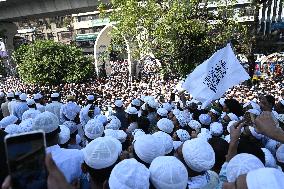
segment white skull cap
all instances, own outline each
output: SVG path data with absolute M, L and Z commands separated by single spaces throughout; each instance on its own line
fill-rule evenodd
M 117 164 L 113 169 L 110 175 L 109 180 L 109 187 L 112 189 L 149 189 L 150 185 L 149 181 L 150 175 L 150 173 L 146 166 L 140 163 L 136 160 L 133 158 L 129 159 L 126 159 Z
M 20 96 L 22 93 L 20 91 L 16 91 L 15 94 L 16 96 Z
M 230 119 L 232 121 L 239 121 L 239 119 L 236 115 L 232 113 L 228 113 L 227 115 Z
M 261 114 L 260 113 L 257 109 L 249 109 L 247 112 L 251 113 L 257 116 Z
M 268 140 L 265 145 L 266 150 L 267 148 L 274 156 L 276 153 L 277 145 L 280 144 L 279 142 L 272 139 L 268 139 Z
M 116 100 L 114 103 L 116 107 L 122 107 L 123 105 L 123 101 L 121 100 Z
M 198 133 L 197 138 L 199 138 L 203 140 L 207 141 L 211 138 L 212 138 L 211 132 L 207 129 L 205 128 L 201 128 L 201 130 L 199 134 Z
M 122 130 L 115 130 L 111 129 L 108 129 L 104 130 L 105 137 L 106 136 L 110 136 L 118 140 L 122 143 L 126 141 L 127 134 Z
M 96 115 L 94 119 L 95 119 L 101 122 L 103 125 L 107 123 L 107 117 L 105 115 L 99 114 L 100 115 Z
M 254 127 L 250 126 L 249 125 L 249 129 L 252 135 L 253 136 L 257 139 L 260 140 L 263 136 L 263 135 L 256 132 Z
M 33 130 L 33 126 L 32 128 L 33 124 L 33 119 L 31 118 L 27 118 L 29 119 L 21 120 L 23 121 L 19 124 L 20 130 L 22 133 L 25 132 L 29 132 Z
M 11 124 L 7 126 L 4 131 L 9 134 L 11 135 L 16 134 L 18 134 L 20 131 L 20 129 L 18 125 L 14 124 Z
M 142 135 L 138 137 L 137 137 L 135 142 L 134 144 L 134 148 L 135 152 L 140 159 L 146 163 L 150 164 L 152 161 L 154 159 L 159 156 L 161 156 L 165 155 L 165 151 L 163 143 L 156 137 L 152 135 Z
M 220 98 L 219 101 L 219 102 L 223 107 L 225 104 L 225 98 Z
M 275 158 L 274 157 L 271 152 L 267 149 L 265 148 L 261 148 L 265 155 L 265 167 L 277 168 L 275 167 L 277 167 Z
M 277 169 L 273 168 L 261 168 L 259 169 L 253 170 L 248 173 L 246 177 L 246 180 L 248 189 L 269 189 L 267 188 L 276 189 L 283 189 L 284 183 L 284 173 L 281 171 Z
M 0 127 L 3 128 L 7 127 L 8 125 L 15 124 L 18 120 L 18 118 L 16 116 L 12 115 L 5 117 L 0 121 Z
M 8 98 L 14 98 L 14 93 L 13 92 L 9 92 L 7 95 Z
M 166 117 L 168 113 L 168 111 L 164 108 L 158 108 L 157 113 L 159 115 L 163 117 Z
M 258 110 L 260 113 L 261 111 L 261 109 L 259 105 L 255 102 L 254 101 L 250 101 L 250 106 L 251 104 L 252 108 Z
M 173 129 L 174 129 L 174 125 L 172 121 L 166 118 L 164 118 L 160 119 L 157 123 L 157 126 L 160 130 L 165 132 L 169 134 L 172 133 Z
M 188 167 L 193 170 L 197 172 L 201 172 L 209 170 L 214 166 L 215 162 L 215 153 L 213 149 L 210 144 L 207 141 L 197 138 L 189 140 L 188 140 L 184 142 L 182 149 L 183 157 Z
M 182 113 L 178 114 L 180 115 L 176 115 L 176 119 L 177 119 L 179 124 L 181 127 L 185 127 L 187 124 L 186 118 L 184 117 Z
M 223 134 L 223 127 L 221 123 L 217 122 L 214 122 L 210 124 L 210 131 L 213 136 L 219 136 Z
M 255 156 L 251 154 L 243 153 L 242 153 L 233 157 L 229 162 L 226 169 L 226 174 L 228 182 L 235 182 L 239 175 L 246 174 L 250 171 L 264 167 L 263 163 Z
M 44 112 L 36 116 L 33 122 L 33 130 L 38 130 L 42 129 L 45 133 L 50 133 L 56 130 L 59 126 L 59 122 L 58 117 L 54 114 L 50 112 Z
M 58 98 L 60 96 L 59 93 L 52 93 L 51 96 L 51 98 Z
M 159 103 L 154 100 L 149 100 L 147 103 L 149 106 L 150 107 L 155 109 L 159 107 Z
M 277 161 L 282 162 L 280 163 L 284 163 L 284 144 L 281 144 L 279 148 L 277 149 L 276 154 Z
M 194 120 L 191 120 L 188 124 L 189 127 L 195 130 L 200 130 L 201 126 L 201 125 L 198 121 Z
M 146 135 L 144 131 L 141 129 L 136 129 L 132 132 L 132 136 L 134 137 L 134 140 L 138 139 L 136 138 L 143 135 Z
M 132 105 L 136 106 L 140 106 L 141 104 L 140 100 L 138 99 L 133 99 L 131 103 Z
M 172 109 L 173 114 L 176 116 L 177 116 L 182 112 L 178 109 L 174 109 L 173 111 Z
M 87 100 L 91 101 L 95 99 L 94 96 L 95 95 L 88 95 L 87 98 Z
M 134 107 L 128 107 L 125 111 L 126 113 L 131 115 L 138 114 L 138 112 L 136 108 Z
M 162 107 L 168 111 L 169 113 L 172 109 L 172 106 L 168 103 L 164 103 L 163 102 Z
M 99 121 L 96 119 L 93 119 L 89 120 L 85 126 L 84 130 L 84 134 L 90 139 L 94 139 L 102 136 L 104 129 L 103 124 Z
M 27 98 L 27 94 L 23 93 L 19 96 L 20 100 L 25 101 Z
M 86 164 L 90 167 L 94 169 L 101 169 L 109 167 L 113 165 L 117 160 L 122 150 L 122 146 L 120 142 L 116 139 L 115 138 L 106 136 L 107 137 L 100 137 L 95 139 L 88 144 L 82 151 L 84 155 L 84 160 Z
M 155 187 L 157 189 L 184 189 L 187 187 L 188 177 L 188 173 L 186 168 L 182 162 L 175 157 L 171 156 L 161 156 L 156 158 L 152 161 L 152 162 L 149 168 L 151 174 L 150 178 L 151 182 Z
M 64 127 L 65 125 L 68 129 L 69 127 L 70 133 L 71 134 L 75 133 L 78 129 L 78 128 L 75 122 L 71 121 L 66 121 L 63 123 Z
M 177 135 L 181 142 L 186 142 L 184 141 L 190 140 L 190 136 L 188 132 L 186 130 L 182 129 L 178 129 L 176 132 Z
M 59 140 L 59 144 L 63 144 L 67 143 L 70 139 L 70 134 L 71 134 L 69 129 L 68 127 L 64 125 L 60 125 L 59 128 L 60 126 Z
M 41 98 L 43 96 L 41 94 L 37 93 L 38 94 L 34 94 L 33 97 L 36 101 L 37 100 Z
M 210 115 L 206 114 L 202 114 L 199 116 L 199 120 L 201 124 L 206 125 L 210 125 L 211 121 L 211 119 Z
M 162 131 L 157 131 L 159 132 L 156 132 L 152 135 L 158 138 L 160 140 L 161 140 L 164 146 L 165 150 L 165 154 L 169 154 L 173 149 L 173 141 L 170 135 Z
M 34 99 L 27 99 L 26 102 L 27 100 L 27 105 L 30 105 L 28 106 L 35 104 L 35 103 Z

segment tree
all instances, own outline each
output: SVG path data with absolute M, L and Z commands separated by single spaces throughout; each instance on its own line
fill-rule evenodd
M 74 46 L 68 45 L 63 44 L 52 41 L 35 41 L 37 42 L 27 45 L 23 45 L 19 48 L 13 53 L 13 58 L 16 63 L 18 68 L 18 72 L 22 80 L 27 83 L 50 84 L 56 84 L 68 82 L 78 82 L 83 81 L 91 77 L 94 72 L 93 65 L 91 59 L 84 56 L 82 53 L 81 49 Z
M 215 51 L 219 48 L 225 46 L 227 42 L 231 41 L 239 53 L 245 53 L 249 50 L 246 46 L 250 40 L 247 36 L 248 30 L 246 26 L 240 24 L 233 20 L 234 9 L 232 4 L 220 4 L 216 12 L 210 11 L 207 7 L 207 0 L 202 5 L 201 0 L 149 0 L 145 1 L 131 0 L 112 0 L 111 5 L 114 10 L 111 16 L 111 21 L 116 22 L 117 29 L 111 34 L 115 36 L 119 35 L 124 36 L 130 44 L 132 55 L 136 61 L 140 59 L 141 54 L 153 53 L 162 63 L 163 71 L 167 72 L 174 71 L 184 76 L 210 56 Z

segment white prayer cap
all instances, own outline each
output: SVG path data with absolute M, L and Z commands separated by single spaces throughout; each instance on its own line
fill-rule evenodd
M 0 121 L 0 127 L 3 128 L 4 128 L 11 124 L 15 124 L 18 120 L 18 118 L 16 116 L 12 115 L 5 117 Z
M 88 95 L 87 98 L 87 100 L 91 101 L 94 100 L 94 95 Z
M 213 136 L 218 136 L 222 135 L 223 131 L 223 127 L 221 123 L 217 122 L 214 122 L 210 124 L 210 131 Z
M 14 98 L 14 93 L 13 92 L 9 92 L 7 95 L 8 98 Z
M 175 157 L 171 156 L 161 156 L 156 158 L 152 161 L 152 162 L 149 168 L 151 174 L 150 178 L 151 182 L 154 186 L 157 189 L 184 189 L 187 187 L 188 177 L 188 173 L 186 168 L 182 162 Z
M 257 139 L 260 140 L 263 136 L 263 135 L 256 132 L 254 127 L 250 126 L 249 125 L 249 129 L 252 135 L 253 136 Z
M 113 120 L 105 126 L 105 130 L 106 129 L 118 130 L 120 128 L 116 121 L 117 120 Z
M 90 139 L 94 139 L 102 136 L 104 129 L 103 124 L 99 121 L 96 119 L 93 119 L 89 120 L 85 126 L 84 130 L 84 134 Z
M 187 124 L 185 117 L 180 113 L 179 115 L 176 115 L 176 119 L 177 119 L 179 124 L 181 127 L 185 127 Z
M 15 94 L 16 96 L 20 96 L 22 93 L 20 91 L 16 91 Z
M 136 129 L 132 132 L 132 136 L 134 137 L 134 140 L 138 139 L 136 138 L 143 135 L 146 135 L 144 131 L 141 129 Z
M 171 134 L 174 128 L 174 125 L 172 121 L 166 118 L 164 118 L 160 119 L 157 123 L 157 126 L 160 130 L 170 134 L 170 132 Z
M 32 124 L 33 126 L 33 119 L 31 118 L 27 118 L 29 119 L 22 120 L 22 121 L 19 125 L 20 129 L 22 133 L 25 132 L 29 132 L 33 130 Z
M 132 105 L 136 106 L 140 106 L 141 104 L 140 100 L 138 99 L 133 99 L 131 103 Z
M 279 148 L 277 149 L 276 154 L 277 161 L 281 163 L 284 163 L 284 144 L 281 144 Z
M 19 96 L 20 100 L 25 101 L 27 98 L 27 94 L 23 93 Z
M 225 98 L 220 98 L 219 101 L 219 102 L 223 107 L 225 104 Z
M 259 169 L 250 171 L 247 175 L 246 177 L 246 181 L 248 189 L 283 189 L 284 183 L 284 173 L 281 171 L 277 169 L 273 168 L 261 168 Z
M 163 102 L 162 107 L 165 108 L 168 112 L 172 110 L 172 106 L 168 103 L 164 103 Z
M 60 96 L 59 93 L 52 93 L 51 96 L 51 98 L 58 98 Z
M 230 118 L 231 121 L 238 121 L 239 119 L 234 113 L 230 113 L 226 115 Z
M 94 169 L 101 169 L 109 167 L 113 165 L 117 160 L 122 150 L 122 146 L 120 142 L 116 139 L 115 138 L 106 136 L 107 137 L 100 137 L 95 139 L 88 144 L 82 151 L 84 155 L 84 160 L 86 164 L 90 167 Z
M 116 107 L 122 107 L 123 105 L 123 101 L 121 100 L 116 100 L 114 103 Z
M 182 129 L 178 129 L 176 132 L 177 135 L 181 142 L 184 142 L 190 139 L 190 136 L 188 132 L 187 131 Z
M 159 107 L 159 102 L 158 104 L 155 100 L 151 100 L 146 103 L 150 106 L 148 107 L 150 107 L 155 109 Z
M 136 108 L 134 107 L 129 107 L 124 111 L 128 114 L 132 114 L 130 115 L 138 114 L 138 112 Z
M 33 97 L 36 101 L 37 100 L 41 98 L 43 96 L 39 93 L 35 94 L 34 93 Z
M 168 113 L 168 111 L 164 108 L 158 108 L 157 113 L 159 115 L 163 117 L 166 117 Z
M 65 126 L 70 130 L 70 134 L 71 134 L 75 133 L 78 129 L 78 128 L 75 122 L 71 121 L 66 121 L 62 124 Z
M 28 106 L 35 104 L 35 101 L 32 99 L 27 99 L 26 102 L 27 100 L 27 105 L 30 105 Z
M 110 189 L 149 189 L 150 185 L 149 181 L 150 175 L 150 173 L 146 166 L 140 163 L 136 160 L 136 159 L 132 158 L 130 159 L 126 159 L 117 164 L 113 169 L 110 175 L 109 180 L 109 185 Z
M 260 113 L 257 109 L 249 109 L 247 112 L 251 113 L 257 116 L 261 114 Z
M 193 170 L 197 172 L 201 172 L 209 170 L 214 166 L 215 162 L 215 153 L 213 149 L 209 143 L 204 140 L 197 138 L 189 140 L 188 140 L 184 142 L 182 149 L 183 157 L 188 167 Z
M 256 102 L 252 101 L 250 103 L 253 109 L 255 109 L 259 111 L 260 112 L 261 112 L 261 108 L 260 107 Z
M 18 134 L 20 131 L 20 127 L 18 125 L 14 124 L 11 124 L 7 126 L 4 131 L 9 134 L 11 135 L 16 134 Z
M 197 121 L 195 120 L 191 120 L 188 124 L 189 127 L 195 130 L 199 130 L 201 128 L 201 124 Z
M 162 141 L 163 144 L 165 149 L 165 154 L 169 154 L 173 149 L 173 141 L 170 135 L 162 131 L 157 131 L 159 132 L 156 132 L 152 135 L 156 137 L 161 141 Z
M 36 116 L 33 122 L 33 130 L 38 130 L 42 129 L 45 133 L 50 133 L 56 130 L 59 126 L 59 121 L 56 115 L 50 112 L 44 112 Z
M 6 95 L 5 94 L 4 92 L 0 92 L 0 98 L 2 98 Z
M 265 148 L 261 148 L 265 155 L 265 167 L 270 167 L 275 168 L 277 167 L 275 158 L 274 157 L 271 152 L 267 149 Z
M 198 133 L 197 137 L 203 140 L 207 141 L 211 138 L 212 138 L 211 132 L 207 129 L 205 128 L 201 128 L 201 130 L 199 134 Z
M 117 130 L 109 129 L 105 129 L 104 132 L 105 136 L 109 136 L 114 138 L 118 140 L 122 143 L 125 142 L 127 135 L 123 130 Z
M 178 109 L 174 109 L 173 111 L 172 109 L 173 114 L 176 116 L 177 116 L 182 112 Z
M 173 146 L 174 150 L 177 150 L 183 143 L 184 142 L 178 141 L 173 141 Z
M 105 115 L 99 114 L 100 115 L 96 115 L 95 118 L 96 119 L 102 123 L 103 125 L 107 123 L 107 117 Z
M 233 157 L 229 162 L 226 169 L 226 174 L 228 182 L 235 182 L 239 175 L 247 174 L 250 171 L 264 167 L 263 163 L 255 156 L 251 154 L 243 153 L 242 153 Z
M 146 163 L 150 164 L 152 161 L 154 159 L 159 156 L 161 156 L 165 155 L 165 151 L 164 146 L 160 140 L 156 137 L 152 135 L 143 135 L 138 137 L 137 137 L 135 142 L 134 144 L 134 148 L 135 152 L 140 159 Z
M 282 123 L 284 123 L 284 114 L 278 114 L 278 120 Z
M 199 120 L 201 124 L 206 125 L 210 125 L 211 121 L 211 119 L 210 115 L 206 114 L 202 114 L 199 116 Z
M 265 149 L 266 147 L 274 156 L 276 154 L 276 150 L 277 146 L 279 143 L 279 142 L 272 139 L 268 139 L 268 140 L 265 145 Z
M 70 139 L 70 133 L 71 135 L 69 128 L 64 125 L 60 125 L 59 128 L 60 126 L 59 140 L 59 144 L 63 144 L 67 143 Z

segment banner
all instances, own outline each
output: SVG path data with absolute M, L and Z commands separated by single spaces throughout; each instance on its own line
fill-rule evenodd
M 187 90 L 193 97 L 193 98 L 203 103 L 202 107 L 206 107 L 211 101 L 221 98 L 224 93 L 230 88 L 250 78 L 248 74 L 242 66 L 239 61 L 236 57 L 229 42 L 226 47 L 217 51 L 208 59 L 196 68 L 192 73 L 188 75 L 185 81 L 181 87 Z

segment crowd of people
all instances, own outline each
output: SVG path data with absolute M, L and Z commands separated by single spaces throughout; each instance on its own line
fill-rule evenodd
M 64 84 L 57 86 L 24 85 L 18 78 L 8 78 L 1 82 L 0 91 L 0 98 L 2 119 L 0 123 L 0 144 L 1 158 L 0 181 L 3 189 L 8 189 L 11 185 L 11 179 L 8 175 L 3 144 L 3 136 L 35 131 L 41 129 L 46 133 L 46 166 L 49 173 L 48 180 L 48 189 L 58 189 L 80 188 L 85 189 L 145 189 L 149 188 L 158 189 L 241 189 L 245 188 L 252 189 L 284 189 L 284 98 L 283 81 L 279 81 L 269 78 L 257 86 L 238 85 L 226 92 L 223 97 L 213 102 L 205 108 L 201 108 L 201 103 L 192 98 L 187 92 L 181 90 L 178 86 L 181 81 L 177 78 L 165 79 L 161 76 L 152 74 L 138 80 L 131 80 L 114 71 L 110 76 L 104 79 L 97 79 L 81 84 Z

